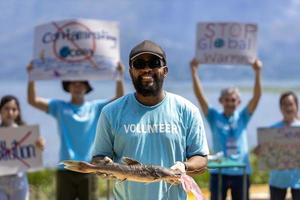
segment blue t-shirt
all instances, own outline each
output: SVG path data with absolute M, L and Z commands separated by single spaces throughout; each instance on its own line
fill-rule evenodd
M 286 188 L 290 187 L 295 189 L 299 189 L 300 187 L 300 169 L 288 169 L 286 170 L 271 170 L 269 184 L 274 187 L 281 188 Z M 271 126 L 273 128 L 281 128 L 286 126 L 285 122 L 281 121 Z M 300 126 L 300 120 L 296 120 L 293 124 L 290 125 L 293 126 Z
M 58 124 L 60 140 L 60 160 L 77 160 L 90 161 L 94 140 L 95 139 L 97 122 L 100 115 L 102 108 L 110 101 L 104 100 L 98 100 L 86 102 L 81 105 L 74 104 L 60 100 L 50 100 L 48 108 L 48 113 L 54 117 L 55 117 Z
M 120 162 L 122 157 L 126 156 L 134 159 L 144 164 L 148 164 L 157 165 L 169 168 L 177 161 L 185 161 L 186 159 L 196 155 L 200 155 L 204 156 L 208 155 L 208 148 L 202 120 L 198 108 L 187 100 L 174 94 L 166 92 L 163 101 L 153 106 L 146 106 L 137 101 L 134 94 L 129 94 L 104 107 L 99 119 L 95 144 L 95 149 L 93 155 L 109 156 L 116 162 Z M 127 181 L 115 184 L 114 194 L 116 199 L 121 199 L 140 200 L 141 198 L 149 200 L 168 199 L 186 199 L 186 194 L 181 186 L 177 185 L 172 186 L 162 181 L 155 183 L 140 183 Z
M 218 111 L 213 108 L 209 108 L 208 112 L 206 117 L 210 126 L 212 134 L 212 141 L 213 145 L 212 149 L 214 153 L 223 152 L 225 156 L 241 162 L 246 164 L 246 171 L 249 175 L 251 171 L 248 152 L 248 146 L 246 128 L 251 117 L 251 115 L 246 107 L 240 111 L 236 111 L 232 116 L 228 117 L 224 115 L 224 113 Z M 239 168 L 228 168 L 226 169 L 222 169 L 221 172 L 222 174 L 231 175 L 243 175 L 243 169 Z M 218 173 L 218 170 L 210 170 L 211 173 Z

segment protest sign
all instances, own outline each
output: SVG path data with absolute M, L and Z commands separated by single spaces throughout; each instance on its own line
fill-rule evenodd
M 257 55 L 257 33 L 258 29 L 256 24 L 246 23 L 221 23 L 208 22 L 206 23 L 198 23 L 197 28 L 196 54 L 196 58 L 200 60 L 201 63 L 212 64 L 249 64 L 253 63 Z
M 3 175 L 15 174 L 19 172 L 28 171 L 34 171 L 39 169 L 43 166 L 42 161 L 42 154 L 41 149 L 37 148 L 35 144 L 39 136 L 39 131 L 38 126 L 22 126 L 14 128 L 0 128 L 0 176 Z
M 285 127 L 283 128 L 258 128 L 257 136 L 258 140 L 259 148 L 259 168 L 263 170 L 268 169 L 289 169 L 300 168 L 300 127 Z
M 35 29 L 34 42 L 34 56 L 32 68 L 29 71 L 29 80 L 45 80 L 50 79 L 71 80 L 112 79 L 118 62 L 120 60 L 119 33 L 118 23 L 107 21 L 80 19 L 75 19 L 73 20 L 68 20 L 53 22 L 38 26 Z

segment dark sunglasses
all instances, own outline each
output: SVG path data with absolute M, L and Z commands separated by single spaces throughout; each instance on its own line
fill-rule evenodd
M 151 58 L 147 61 L 143 59 L 137 59 L 132 61 L 132 67 L 136 69 L 145 69 L 147 65 L 150 69 L 151 69 L 163 67 L 164 66 L 164 62 L 159 58 L 157 57 L 153 57 Z

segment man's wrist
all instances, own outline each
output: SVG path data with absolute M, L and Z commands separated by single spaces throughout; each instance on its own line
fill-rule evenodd
M 183 173 L 187 172 L 186 171 L 186 168 L 185 170 L 186 166 L 185 163 L 181 161 L 176 161 L 175 164 L 170 168 L 173 170 L 178 170 Z
M 185 171 L 188 171 L 188 166 L 187 162 L 183 162 L 185 169 Z

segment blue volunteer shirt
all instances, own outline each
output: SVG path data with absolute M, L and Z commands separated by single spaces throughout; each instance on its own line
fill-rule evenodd
M 214 153 L 223 152 L 225 156 L 241 162 L 246 164 L 246 170 L 247 174 L 251 173 L 248 151 L 248 146 L 246 129 L 249 121 L 250 121 L 251 115 L 248 111 L 247 107 L 246 107 L 240 111 L 236 111 L 233 115 L 229 117 L 225 116 L 223 112 L 219 112 L 213 108 L 209 108 L 208 112 L 206 117 L 210 126 L 212 134 L 212 141 L 213 145 L 212 149 Z M 220 173 L 227 175 L 243 175 L 243 169 L 239 168 L 228 168 L 226 169 L 222 169 Z M 218 170 L 210 170 L 211 173 L 218 173 Z
M 202 120 L 198 108 L 187 100 L 174 94 L 165 92 L 166 95 L 162 102 L 154 106 L 145 106 L 137 101 L 134 94 L 129 94 L 104 107 L 99 120 L 97 128 L 97 134 L 95 144 L 95 149 L 93 155 L 97 155 L 108 156 L 114 159 L 115 162 L 121 162 L 121 158 L 125 156 L 132 158 L 144 164 L 148 164 L 157 165 L 169 168 L 177 161 L 185 161 L 186 159 L 196 155 L 208 156 L 208 148 Z M 180 185 L 171 185 L 162 181 L 155 183 L 140 183 L 128 181 L 125 181 L 115 184 L 114 194 L 116 199 L 121 199 L 140 200 L 141 198 L 149 200 L 168 199 L 186 199 L 186 194 Z
M 271 170 L 269 183 L 271 186 L 284 189 L 290 187 L 296 189 L 300 189 L 300 169 L 289 169 L 287 170 Z M 282 121 L 280 121 L 270 127 L 275 128 L 281 128 L 286 126 L 286 124 Z M 296 120 L 291 126 L 300 126 L 300 120 Z
M 67 102 L 60 100 L 50 100 L 48 108 L 48 113 L 53 116 L 56 120 L 58 125 L 59 130 L 60 144 L 60 160 L 77 160 L 90 161 L 94 140 L 95 139 L 97 122 L 100 115 L 102 108 L 109 102 L 106 100 L 98 100 L 86 102 L 81 105 L 77 105 Z

